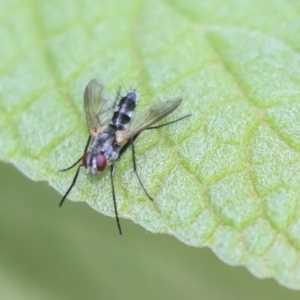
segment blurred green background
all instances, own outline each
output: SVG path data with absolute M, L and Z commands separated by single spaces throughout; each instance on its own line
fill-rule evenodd
M 0 228 L 0 299 L 147 299 L 273 299 L 299 299 L 299 292 L 290 290 L 278 285 L 273 279 L 260 280 L 254 277 L 243 267 L 231 267 L 223 263 L 207 248 L 199 249 L 187 246 L 170 236 L 152 234 L 130 221 L 121 219 L 124 235 L 119 236 L 114 219 L 103 216 L 84 204 L 67 201 L 62 209 L 57 208 L 61 196 L 44 182 L 34 182 L 25 177 L 11 165 L 0 162 L 0 189 L 1 193 Z

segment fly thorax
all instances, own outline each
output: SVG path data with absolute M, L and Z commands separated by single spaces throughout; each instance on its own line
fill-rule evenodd
M 118 159 L 120 148 L 117 144 L 115 138 L 115 132 L 116 131 L 111 128 L 107 128 L 106 130 L 97 136 L 93 143 L 92 148 L 92 152 L 94 156 L 98 153 L 102 153 L 105 157 L 107 161 L 108 164 L 110 164 L 110 161 Z

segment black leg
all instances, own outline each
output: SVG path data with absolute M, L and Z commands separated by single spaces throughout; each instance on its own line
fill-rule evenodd
M 63 172 L 64 172 L 69 170 L 76 166 L 82 159 L 82 157 L 80 157 L 74 164 L 69 167 L 65 169 L 61 169 L 58 171 Z M 87 149 L 90 143 L 91 137 L 91 135 L 89 135 L 85 148 L 84 153 L 84 155 L 87 151 Z
M 118 160 L 119 160 L 121 156 L 125 153 L 129 146 L 131 145 L 132 141 L 134 142 L 137 137 L 138 137 L 141 132 L 139 133 L 131 138 L 132 139 L 129 139 L 121 149 L 119 153 L 119 155 Z
M 129 140 L 128 140 L 125 144 L 121 149 L 119 153 L 119 155 L 118 160 L 123 155 L 131 144 L 133 139 L 133 143 L 137 137 L 138 137 L 141 132 L 140 132 L 134 136 Z M 164 126 L 169 125 L 176 122 L 188 117 L 192 115 L 190 114 L 175 120 L 161 125 L 155 126 L 150 127 L 145 129 L 146 130 L 157 129 Z
M 116 199 L 115 194 L 115 192 L 113 180 L 114 171 L 115 169 L 114 170 L 114 166 L 112 163 L 110 170 L 110 174 L 112 190 L 113 198 L 114 207 L 116 220 L 118 228 L 120 235 L 122 234 L 121 226 L 120 223 L 118 215 Z
M 120 149 L 118 160 L 124 154 L 130 145 L 132 145 L 132 151 L 133 163 L 134 171 L 138 179 L 141 186 L 145 193 L 152 202 L 153 200 L 153 199 L 148 193 L 143 185 L 141 180 L 137 172 L 136 162 L 135 159 L 135 155 L 134 142 L 141 132 L 140 132 L 134 136 L 126 142 L 124 146 Z M 188 117 L 192 115 L 190 114 L 180 118 L 161 125 L 149 127 L 144 130 L 156 129 L 160 128 L 164 126 L 169 125 L 176 122 Z
M 63 197 L 59 205 L 61 207 L 68 194 L 69 194 L 75 184 L 77 180 L 77 179 L 80 169 L 83 165 L 79 165 L 79 166 L 76 172 L 72 182 L 69 188 Z
M 135 155 L 134 142 L 134 138 L 132 138 L 131 141 L 132 151 L 133 165 L 134 171 L 138 179 L 141 186 L 148 198 L 152 201 L 153 201 L 153 199 L 149 194 L 145 188 L 138 174 L 136 164 Z

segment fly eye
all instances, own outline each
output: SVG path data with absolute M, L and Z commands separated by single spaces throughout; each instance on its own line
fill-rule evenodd
M 105 157 L 102 153 L 96 155 L 96 160 L 97 170 L 99 171 L 103 171 L 106 167 L 107 161 Z
M 88 162 L 90 159 L 90 152 L 86 152 L 83 156 L 82 161 L 85 168 L 87 168 L 88 164 Z

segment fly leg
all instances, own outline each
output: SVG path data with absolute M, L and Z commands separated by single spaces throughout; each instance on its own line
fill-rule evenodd
M 69 167 L 65 169 L 61 169 L 59 170 L 60 172 L 64 172 L 69 170 L 76 166 L 82 159 L 83 156 L 81 156 L 76 162 Z M 85 148 L 84 153 L 84 155 L 87 151 L 87 149 L 90 143 L 91 137 L 91 135 L 89 135 Z
M 118 215 L 116 199 L 115 195 L 115 191 L 114 186 L 113 177 L 115 169 L 113 164 L 112 163 L 110 170 L 110 174 L 112 190 L 113 199 L 115 214 L 117 224 L 120 235 L 122 234 L 121 226 L 120 223 Z
M 63 205 L 64 201 L 69 193 L 70 193 L 77 180 L 77 179 L 80 169 L 83 165 L 82 163 L 78 168 L 76 172 L 72 182 L 66 193 L 64 195 L 60 202 L 59 206 L 61 207 Z M 68 168 L 59 170 L 59 171 L 64 172 L 69 170 L 76 166 L 82 159 L 82 156 L 81 158 L 74 163 L 74 164 L 69 167 Z M 86 153 L 88 147 L 91 139 L 91 136 L 89 135 L 85 148 L 84 153 Z

